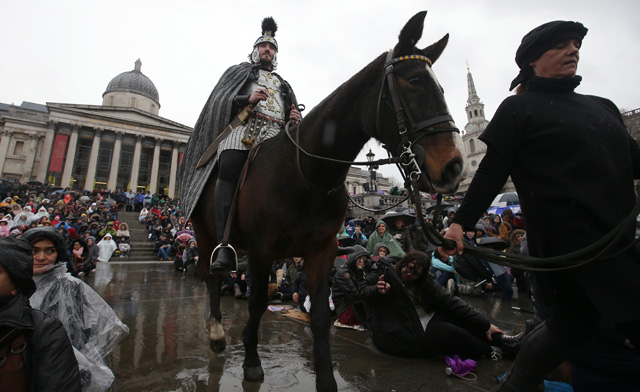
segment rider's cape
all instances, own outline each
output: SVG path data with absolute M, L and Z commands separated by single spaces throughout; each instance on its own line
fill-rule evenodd
M 203 153 L 207 148 L 231 121 L 234 109 L 233 100 L 248 79 L 253 69 L 258 69 L 259 67 L 246 62 L 231 67 L 226 70 L 211 93 L 196 123 L 185 150 L 180 167 L 179 175 L 180 185 L 180 196 L 185 217 L 189 218 L 215 165 L 218 159 L 212 159 L 204 166 L 196 170 L 196 166 Z M 288 88 L 291 101 L 297 105 L 296 98 L 288 84 L 284 83 Z

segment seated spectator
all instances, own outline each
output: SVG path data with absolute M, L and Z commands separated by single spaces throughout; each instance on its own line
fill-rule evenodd
M 78 238 L 72 241 L 72 246 L 68 263 L 68 271 L 72 276 L 83 277 L 96 267 L 90 261 L 89 251 L 84 240 L 80 238 Z
M 166 261 L 169 259 L 169 255 L 171 250 L 171 246 L 170 242 L 166 237 L 165 233 L 160 233 L 158 240 L 156 241 L 156 245 L 155 249 L 156 255 L 159 259 Z
M 81 391 L 80 373 L 72 345 L 61 321 L 38 310 L 32 308 L 29 303 L 29 299 L 36 290 L 36 286 L 33 280 L 33 260 L 31 248 L 26 240 L 11 237 L 7 238 L 2 237 L 0 241 L 0 251 L 3 255 L 0 259 L 0 336 L 4 337 L 0 343 L 0 356 L 3 360 L 0 373 L 0 391 Z M 24 345 L 22 352 L 17 348 Z
M 223 295 L 228 291 L 232 291 L 235 298 L 238 299 L 243 300 L 247 299 L 248 295 L 247 289 L 248 287 L 247 271 L 248 267 L 248 257 L 246 253 L 240 252 L 238 256 L 237 270 L 227 275 L 226 282 L 222 287 L 221 294 Z M 268 295 L 269 298 L 273 297 L 273 289 L 272 287 Z
M 455 283 L 460 283 L 459 280 L 458 275 L 453 265 L 454 263 L 453 257 L 449 256 L 447 260 L 441 260 L 438 256 L 442 257 L 438 252 L 434 252 L 431 261 L 432 267 L 430 271 L 433 275 L 437 283 L 446 288 L 449 292 L 453 294 L 455 290 Z
M 84 282 L 67 274 L 65 245 L 64 240 L 54 228 L 43 227 L 30 230 L 22 236 L 31 244 L 33 259 L 33 269 L 37 290 L 31 298 L 31 306 L 61 320 L 73 345 L 80 369 L 83 390 L 106 390 L 113 381 L 114 375 L 103 360 L 112 350 L 129 332 L 128 327 L 121 322 L 108 304 Z
M 102 240 L 99 241 L 97 245 L 99 249 L 98 261 L 103 262 L 108 262 L 112 256 L 114 251 L 118 248 L 110 233 L 106 233 Z
M 467 252 L 463 252 L 462 254 L 454 257 L 454 262 L 453 266 L 460 275 L 463 278 L 471 282 L 474 286 L 478 283 L 482 282 L 482 286 L 488 290 L 492 290 L 493 273 L 487 267 L 487 263 L 483 260 Z M 470 230 L 465 232 L 463 238 L 464 245 L 475 247 L 477 246 L 475 239 L 476 234 L 478 230 L 484 231 L 482 225 L 478 224 L 475 231 Z
M 293 301 L 299 304 L 300 310 L 307 313 L 307 309 L 304 306 L 305 301 L 308 294 L 307 280 L 306 275 L 304 271 L 304 265 L 303 261 L 298 269 L 298 274 L 292 286 L 292 297 Z
M 373 254 L 375 245 L 381 242 L 384 243 L 387 248 L 390 252 L 389 256 L 395 256 L 400 257 L 404 256 L 405 252 L 403 251 L 400 243 L 392 237 L 388 230 L 387 226 L 385 222 L 380 219 L 376 224 L 376 229 L 369 237 L 366 249 L 368 253 Z
M 145 207 L 144 206 L 140 212 L 138 219 L 140 223 L 144 223 L 150 211 Z
M 405 226 L 404 219 L 400 216 L 396 216 L 393 226 L 389 228 L 389 233 L 395 240 L 399 242 L 404 252 L 407 252 L 414 249 L 413 246 L 411 233 L 409 227 Z
M 120 256 L 118 257 L 126 257 L 126 258 L 130 257 L 131 251 L 131 246 L 129 242 L 129 240 L 127 236 L 120 236 L 117 245 L 120 252 Z
M 292 257 L 293 264 L 287 267 L 281 284 L 279 287 L 279 292 L 282 294 L 279 296 L 281 300 L 286 301 L 292 300 L 293 294 L 292 288 L 293 284 L 297 277 L 299 272 L 302 268 L 302 264 L 303 260 L 301 257 Z
M 119 238 L 126 237 L 127 241 L 130 237 L 130 234 L 128 229 L 128 225 L 124 222 L 120 224 L 118 229 L 116 233 L 116 238 Z
M 114 227 L 114 222 L 110 221 L 108 221 L 105 228 L 100 231 L 97 238 L 104 238 L 106 234 L 110 234 L 111 238 L 112 238 L 117 234 L 117 230 Z
M 194 265 L 198 262 L 199 258 L 199 254 L 197 246 L 197 243 L 195 239 L 192 239 L 188 241 L 186 249 L 182 257 L 183 263 L 183 275 L 186 275 L 188 273 L 188 269 L 190 265 Z
M 487 317 L 460 299 L 445 291 L 443 287 L 435 282 L 429 273 L 430 267 L 430 256 L 420 251 L 411 251 L 394 265 L 383 258 L 378 263 L 385 268 L 373 269 L 366 279 L 361 291 L 371 313 L 370 333 L 376 347 L 387 354 L 405 357 L 426 357 L 434 355 L 450 355 L 454 354 L 474 358 L 488 357 L 496 360 L 501 359 L 503 354 L 515 355 L 518 347 L 513 344 L 515 339 L 506 335 L 497 327 L 491 324 Z
M 149 239 L 154 240 L 154 241 L 158 239 L 160 235 L 163 231 L 163 228 L 161 224 L 160 225 L 160 220 L 155 220 L 150 226 L 148 230 L 149 234 Z
M 371 257 L 372 261 L 377 262 L 379 258 L 389 256 L 389 250 L 385 243 L 380 242 L 378 243 L 377 243 L 373 249 L 373 253 Z
M 5 215 L 0 221 L 0 237 L 6 237 L 10 234 L 13 222 L 12 223 L 11 216 L 9 215 Z
M 89 236 L 85 238 L 85 243 L 88 250 L 88 256 L 86 260 L 87 264 L 91 267 L 91 272 L 96 268 L 99 256 L 100 249 L 97 245 L 95 237 Z
M 365 247 L 367 243 L 367 236 L 363 233 L 362 232 L 361 228 L 359 225 L 355 225 L 353 235 L 352 233 L 351 237 L 354 241 L 354 245 L 359 245 Z
M 347 255 L 347 262 L 342 265 L 337 267 L 332 287 L 332 297 L 338 319 L 334 322 L 334 326 L 341 328 L 351 328 L 360 331 L 366 331 L 366 314 L 360 290 L 360 286 L 363 282 L 366 274 L 365 270 L 368 256 L 368 254 L 362 246 L 357 245 L 353 247 L 353 252 Z

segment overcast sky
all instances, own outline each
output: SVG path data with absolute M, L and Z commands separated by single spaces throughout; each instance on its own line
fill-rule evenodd
M 245 60 L 261 30 L 262 17 L 273 16 L 279 26 L 276 36 L 279 46 L 278 71 L 293 87 L 299 100 L 310 109 L 341 84 L 383 52 L 395 46 L 400 29 L 417 11 L 428 10 L 423 37 L 417 46 L 425 48 L 449 32 L 449 45 L 433 68 L 445 90 L 445 96 L 456 123 L 461 128 L 466 124 L 467 78 L 467 60 L 473 76 L 478 94 L 485 105 L 485 115 L 490 119 L 501 101 L 509 94 L 508 87 L 518 70 L 514 61 L 515 51 L 523 35 L 540 24 L 557 19 L 580 21 L 589 29 L 582 48 L 578 72 L 584 78 L 578 92 L 611 98 L 620 108 L 630 110 L 640 107 L 639 86 L 640 0 L 539 0 L 535 2 L 513 0 L 435 1 L 393 0 L 292 1 L 276 0 L 272 2 L 203 0 L 51 1 L 4 1 L 1 5 L 3 38 L 0 66 L 0 102 L 19 105 L 23 101 L 72 103 L 100 105 L 107 84 L 116 75 L 133 69 L 135 60 L 141 58 L 143 73 L 153 81 L 160 94 L 160 116 L 193 127 L 212 88 L 226 68 Z M 371 147 L 381 159 L 383 151 L 370 141 L 361 156 Z M 380 169 L 387 176 L 395 176 L 395 169 Z

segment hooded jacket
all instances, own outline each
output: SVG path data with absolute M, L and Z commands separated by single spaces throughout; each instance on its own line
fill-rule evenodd
M 359 269 L 356 265 L 356 261 L 363 256 L 368 257 L 369 255 L 362 246 L 356 245 L 353 252 L 347 255 L 347 262 L 337 267 L 332 286 L 332 298 L 335 306 L 336 314 L 340 315 L 345 311 L 350 303 L 362 302 L 362 297 L 359 289 L 359 285 L 365 278 L 368 261 L 365 261 L 365 266 Z
M 371 326 L 370 333 L 375 345 L 382 351 L 388 354 L 405 357 L 424 357 L 434 354 L 425 344 L 424 340 L 425 332 L 415 307 L 406 289 L 392 264 L 385 258 L 380 258 L 377 268 L 372 270 L 367 276 L 361 290 L 371 316 Z M 431 289 L 425 288 L 419 288 L 423 306 L 426 312 L 443 312 L 452 317 L 464 320 L 471 326 L 481 332 L 487 331 L 491 325 L 488 318 L 462 300 L 450 294 L 440 285 L 432 279 L 427 279 L 428 284 L 434 285 Z M 377 283 L 382 274 L 391 287 L 385 295 L 378 292 Z
M 389 232 L 388 227 L 383 220 L 376 221 L 376 228 L 370 236 L 368 241 L 366 250 L 369 254 L 373 254 L 374 246 L 381 242 L 384 243 L 389 250 L 389 256 L 403 257 L 405 253 L 402 248 L 399 242 L 393 238 Z M 377 228 L 382 224 L 386 228 L 385 232 L 383 236 L 378 233 Z

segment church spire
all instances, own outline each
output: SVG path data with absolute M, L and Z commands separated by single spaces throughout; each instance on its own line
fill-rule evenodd
M 480 103 L 480 100 L 477 94 L 472 74 L 471 74 L 469 66 L 467 61 L 467 68 L 468 74 L 467 72 L 468 92 L 468 97 L 467 106 L 474 105 Z
M 485 122 L 484 113 L 484 105 L 481 101 L 477 94 L 475 86 L 471 72 L 467 61 L 467 66 L 468 98 L 466 108 L 468 118 L 468 122 L 474 124 L 481 124 Z

